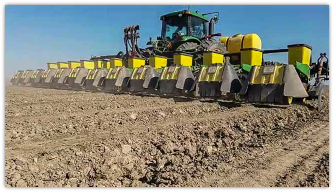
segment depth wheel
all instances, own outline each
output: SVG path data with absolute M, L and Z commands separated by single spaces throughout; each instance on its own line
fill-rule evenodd
M 286 105 L 291 105 L 293 100 L 293 97 L 289 96 L 288 97 L 284 97 L 283 104 Z

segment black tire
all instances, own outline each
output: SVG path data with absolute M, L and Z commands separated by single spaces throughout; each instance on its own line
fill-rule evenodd
M 220 42 L 212 38 L 210 39 L 205 39 L 201 41 L 201 45 L 198 47 L 198 51 L 202 52 L 205 51 L 210 51 L 219 52 L 225 54 L 223 53 L 227 53 L 226 47 Z
M 194 42 L 186 42 L 182 44 L 177 47 L 176 51 L 184 51 L 188 52 L 186 51 L 196 50 L 199 46 L 199 44 Z
M 153 51 L 149 48 L 145 48 L 147 49 L 141 49 L 142 55 L 146 58 L 148 58 L 153 55 Z

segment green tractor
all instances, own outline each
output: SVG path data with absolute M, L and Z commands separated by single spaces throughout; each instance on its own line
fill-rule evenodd
M 139 49 L 137 45 L 137 38 L 139 38 L 139 26 L 137 25 L 125 28 L 124 32 L 125 32 L 126 56 L 148 58 L 153 55 L 166 56 L 168 59 L 169 66 L 172 61 L 173 55 L 176 52 L 182 52 L 192 54 L 194 57 L 195 63 L 198 59 L 202 59 L 200 55 L 197 56 L 197 53 L 205 50 L 221 52 L 225 53 L 226 50 L 223 44 L 211 37 L 222 35 L 219 33 L 214 34 L 214 24 L 218 22 L 219 14 L 220 13 L 216 12 L 201 14 L 196 11 L 185 10 L 183 11 L 178 11 L 161 16 L 160 19 L 162 23 L 161 35 L 155 40 L 150 39 L 147 43 L 150 47 L 143 49 Z M 205 16 L 211 14 L 215 14 L 210 20 Z M 131 52 L 126 46 L 132 47 Z
M 222 35 L 220 33 L 214 34 L 214 24 L 218 22 L 219 14 L 218 12 L 209 13 L 205 14 L 201 14 L 196 11 L 185 10 L 167 14 L 160 17 L 160 19 L 162 22 L 162 27 L 161 36 L 154 41 L 151 40 L 147 43 L 152 45 L 151 49 L 154 54 L 165 56 L 168 58 L 172 58 L 173 54 L 176 52 L 185 52 L 197 57 L 197 53 L 206 49 L 212 51 L 222 52 L 226 52 L 225 46 L 218 41 L 217 41 L 211 37 Z M 210 14 L 215 14 L 210 20 L 205 16 Z M 194 58 L 195 62 L 201 56 Z
M 151 37 L 147 43 L 149 47 L 142 49 L 138 47 L 139 29 L 138 25 L 129 26 L 124 29 L 125 54 L 119 53 L 124 62 L 123 68 L 127 68 L 129 70 L 123 69 L 121 73 L 117 75 L 117 80 L 126 90 L 128 87 L 130 92 L 144 92 L 148 89 L 154 90 L 159 88 L 158 81 L 164 67 L 168 67 L 174 64 L 173 56 L 177 53 L 187 54 L 191 55 L 193 62 L 189 68 L 189 71 L 184 69 L 183 71 L 191 75 L 178 75 L 183 78 L 182 82 L 187 80 L 188 83 L 186 92 L 190 92 L 194 87 L 195 79 L 198 74 L 203 63 L 203 52 L 208 51 L 213 51 L 223 54 L 227 53 L 225 46 L 219 41 L 213 38 L 213 37 L 222 35 L 219 33 L 214 34 L 214 26 L 218 21 L 219 13 L 215 12 L 203 14 L 198 13 L 197 11 L 184 10 L 182 11 L 178 11 L 161 16 L 162 26 L 161 35 L 154 41 Z M 165 57 L 167 60 L 167 65 L 163 67 L 157 67 L 150 61 L 152 57 Z M 137 58 L 140 63 L 139 66 L 133 63 L 133 58 Z M 112 83 L 110 86 L 115 86 L 114 90 L 120 90 L 116 84 Z M 209 19 L 205 16 L 213 14 L 215 15 Z M 178 82 L 179 88 L 183 89 L 184 86 L 179 84 Z M 143 65 L 141 60 L 145 59 L 145 65 Z M 111 80 L 116 83 L 116 78 Z

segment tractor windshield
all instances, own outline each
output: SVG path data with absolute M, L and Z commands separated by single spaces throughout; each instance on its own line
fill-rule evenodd
M 204 37 L 206 32 L 205 29 L 206 29 L 205 26 L 205 21 L 197 17 L 191 17 L 190 20 L 191 18 L 190 22 L 190 26 L 189 35 L 192 36 L 196 37 L 200 39 Z
M 173 16 L 167 18 L 163 21 L 162 32 L 162 36 L 167 40 L 174 40 L 178 38 L 176 37 L 187 35 L 187 17 L 183 17 Z
M 197 17 L 191 16 L 186 16 L 184 15 L 180 17 L 178 16 L 173 16 L 165 18 L 162 25 L 162 37 L 167 40 L 175 40 L 179 37 L 184 36 L 193 36 L 199 39 L 203 38 L 205 36 L 206 32 L 206 26 L 205 28 L 206 23 L 205 21 Z

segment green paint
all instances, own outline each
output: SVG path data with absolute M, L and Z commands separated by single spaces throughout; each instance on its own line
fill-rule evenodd
M 251 72 L 252 66 L 253 65 L 246 64 L 242 64 L 242 68 L 244 71 Z
M 163 20 L 163 18 L 174 16 L 178 16 L 179 14 L 183 14 L 188 10 L 184 10 L 182 11 L 177 11 L 161 16 L 160 19 Z M 197 13 L 194 11 L 189 11 L 191 12 L 186 15 L 189 15 L 194 16 L 204 20 L 208 22 L 209 20 L 208 18 L 203 15 L 199 13 Z
M 308 65 L 306 64 L 301 63 L 297 61 L 295 66 L 296 68 L 297 69 L 308 78 L 310 78 L 310 69 Z

